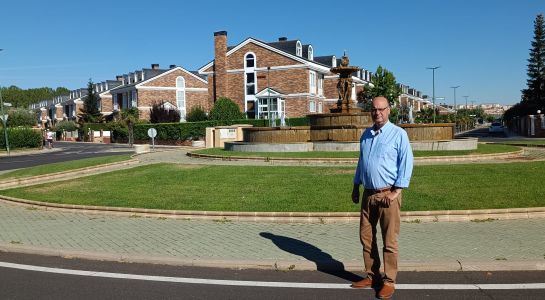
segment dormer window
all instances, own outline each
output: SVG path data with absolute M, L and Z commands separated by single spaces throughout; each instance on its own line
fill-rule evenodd
M 296 55 L 300 57 L 302 57 L 302 45 L 300 41 L 297 41 L 296 46 Z
M 308 51 L 308 58 L 309 60 L 313 60 L 313 47 L 310 45 L 309 44 Z
M 337 67 L 337 61 L 336 56 L 332 56 L 332 67 Z

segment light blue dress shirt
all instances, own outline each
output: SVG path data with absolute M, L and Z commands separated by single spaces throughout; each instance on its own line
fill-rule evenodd
M 360 139 L 360 155 L 354 179 L 354 184 L 362 184 L 367 189 L 382 189 L 387 187 L 394 186 L 401 188 L 408 188 L 413 168 L 413 155 L 408 136 L 405 130 L 388 122 L 377 131 L 372 127 L 365 130 Z

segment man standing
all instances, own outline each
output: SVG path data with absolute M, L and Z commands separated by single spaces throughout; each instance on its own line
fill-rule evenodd
M 359 203 L 360 197 L 360 183 L 365 187 L 362 199 L 360 221 L 360 239 L 363 246 L 363 254 L 365 269 L 367 277 L 362 280 L 352 284 L 352 288 L 380 287 L 377 297 L 381 299 L 388 299 L 394 294 L 397 271 L 398 253 L 398 237 L 400 229 L 400 218 L 401 196 L 402 189 L 408 188 L 413 166 L 413 156 L 407 133 L 401 128 L 389 122 L 390 107 L 388 100 L 380 95 L 372 100 L 371 114 L 374 125 L 363 132 L 360 141 L 360 155 L 354 179 L 354 185 L 352 195 L 352 202 Z M 384 268 L 385 274 L 382 278 L 379 270 L 381 265 L 379 252 L 377 246 L 377 223 L 379 223 L 382 231 Z

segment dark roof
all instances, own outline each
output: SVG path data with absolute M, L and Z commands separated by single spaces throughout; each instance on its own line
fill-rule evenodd
M 314 57 L 314 61 L 327 66 L 330 67 L 332 67 L 332 61 L 333 57 L 336 57 L 333 55 L 327 55 L 329 56 L 324 56 Z
M 291 40 L 287 41 L 281 41 L 277 42 L 265 43 L 266 44 L 284 52 L 294 55 L 296 55 L 296 45 L 298 40 Z
M 198 77 L 206 81 L 207 81 L 207 75 L 201 74 L 200 75 L 198 71 L 189 71 L 189 72 Z

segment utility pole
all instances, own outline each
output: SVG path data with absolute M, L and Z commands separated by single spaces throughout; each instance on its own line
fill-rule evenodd
M 425 69 L 431 69 L 432 71 L 432 90 L 433 112 L 433 123 L 435 123 L 436 117 L 435 97 L 435 76 L 434 76 L 436 68 L 437 69 L 441 67 L 439 66 L 435 66 L 433 67 L 428 67 Z

